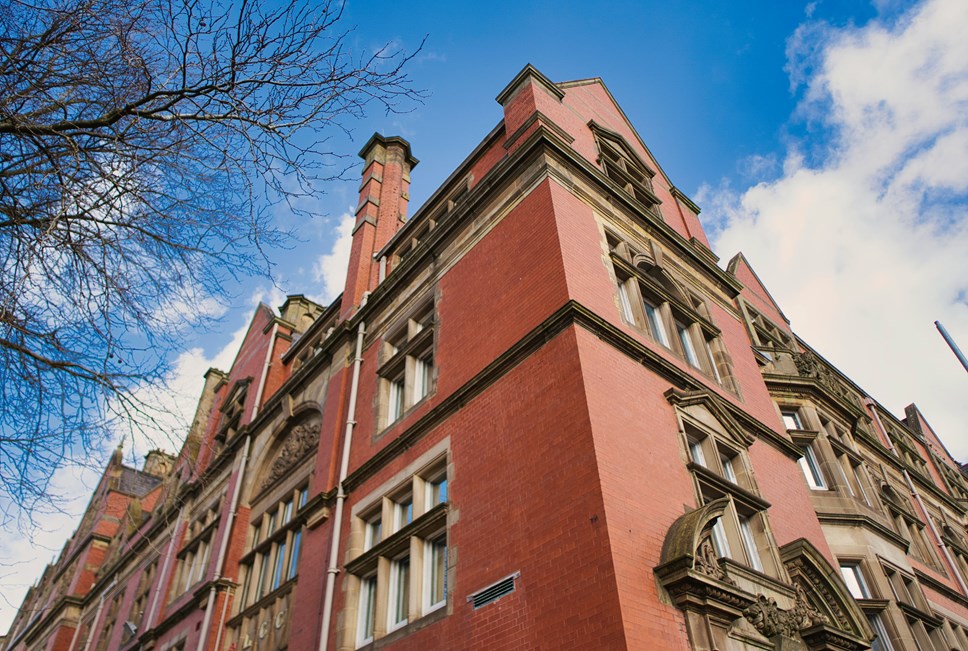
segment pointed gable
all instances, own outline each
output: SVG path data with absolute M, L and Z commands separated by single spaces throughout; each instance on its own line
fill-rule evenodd
M 743 284 L 743 288 L 740 295 L 747 306 L 752 308 L 747 316 L 755 323 L 758 317 L 766 319 L 766 324 L 768 328 L 776 327 L 784 332 L 786 337 L 794 338 L 788 320 L 777 303 L 741 251 L 728 262 L 727 271 Z

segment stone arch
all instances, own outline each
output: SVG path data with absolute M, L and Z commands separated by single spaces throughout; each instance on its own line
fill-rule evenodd
M 290 474 L 292 470 L 318 451 L 322 418 L 321 411 L 314 405 L 305 404 L 294 410 L 292 416 L 288 419 L 273 433 L 259 462 L 255 467 L 254 480 L 250 488 L 251 498 L 255 498 L 264 493 Z
M 825 617 L 827 621 L 822 632 L 826 637 L 840 633 L 840 637 L 856 641 L 865 641 L 874 638 L 874 633 L 867 619 L 854 600 L 840 574 L 808 540 L 801 538 L 780 547 L 780 554 L 792 582 L 804 595 L 809 604 Z M 801 631 L 805 640 L 810 644 L 811 630 Z M 814 636 L 821 632 L 817 630 Z

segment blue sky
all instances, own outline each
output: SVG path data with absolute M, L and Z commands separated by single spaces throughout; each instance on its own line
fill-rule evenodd
M 702 206 L 704 224 L 723 263 L 742 249 L 802 336 L 899 416 L 906 404 L 916 401 L 957 458 L 968 459 L 966 376 L 934 329 L 938 319 L 968 349 L 968 48 L 968 8 L 963 0 L 891 1 L 669 2 L 525 2 L 453 3 L 349 2 L 343 23 L 356 27 L 350 40 L 359 53 L 371 52 L 387 42 L 411 52 L 427 37 L 409 70 L 416 86 L 429 92 L 424 102 L 389 117 L 374 107 L 366 120 L 346 124 L 354 137 L 333 133 L 332 148 L 354 156 L 374 131 L 407 137 L 420 164 L 413 173 L 411 212 L 417 208 L 503 116 L 494 98 L 527 62 L 555 81 L 601 76 L 673 182 Z M 303 241 L 290 251 L 276 253 L 277 288 L 261 279 L 243 283 L 222 316 L 219 332 L 187 337 L 172 379 L 183 395 L 172 406 L 190 418 L 207 367 L 229 367 L 256 300 L 278 306 L 287 292 L 328 300 L 341 290 L 350 212 L 357 201 L 358 169 L 344 182 L 329 184 L 327 197 L 311 206 L 320 216 L 310 220 L 279 213 L 281 223 L 298 226 Z M 32 547 L 26 540 L 0 541 L 0 555 L 17 563 L 0 577 L 0 593 L 15 605 L 73 529 L 95 477 L 89 470 L 64 470 L 54 480 L 59 491 L 86 496 L 44 521 Z M 176 450 L 183 425 L 173 422 L 166 436 L 125 446 L 130 455 L 156 445 Z M 0 631 L 5 630 L 14 610 L 0 599 Z

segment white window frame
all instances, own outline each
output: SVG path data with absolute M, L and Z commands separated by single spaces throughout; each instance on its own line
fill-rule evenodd
M 375 573 L 360 579 L 360 588 L 357 618 L 357 635 L 356 646 L 361 647 L 373 641 L 376 621 L 376 601 L 377 579 Z M 367 635 L 367 628 L 370 629 Z
M 387 614 L 387 633 L 391 632 L 409 624 L 410 596 L 410 585 L 411 559 L 408 553 L 391 561 L 389 591 Z M 397 619 L 396 616 L 402 607 L 406 610 L 402 619 Z M 404 586 L 401 586 L 401 576 L 405 568 Z
M 446 579 L 447 565 L 447 546 L 446 535 L 436 535 L 428 538 L 424 543 L 425 556 L 424 562 L 423 599 L 423 613 L 427 614 L 446 605 L 447 599 L 447 583 Z M 437 543 L 443 539 L 442 551 L 442 593 L 437 601 L 433 601 L 433 596 L 437 567 L 436 551 L 442 547 Z
M 856 599 L 871 599 L 871 593 L 866 579 L 860 563 L 848 561 L 842 561 L 839 566 L 842 577 L 846 585 L 852 596 Z
M 804 455 L 798 461 L 809 487 L 813 490 L 827 490 L 827 485 L 817 457 L 811 443 L 805 443 L 803 445 Z

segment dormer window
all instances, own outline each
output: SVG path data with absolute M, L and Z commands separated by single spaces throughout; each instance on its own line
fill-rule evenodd
M 633 198 L 645 206 L 654 215 L 659 216 L 657 208 L 659 201 L 653 191 L 652 177 L 656 174 L 641 159 L 623 138 L 618 134 L 603 128 L 593 122 L 589 125 L 595 134 L 599 153 L 598 161 L 607 176 Z

